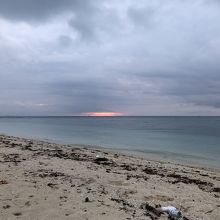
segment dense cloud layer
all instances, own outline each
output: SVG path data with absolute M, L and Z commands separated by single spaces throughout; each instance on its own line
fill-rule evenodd
M 220 28 L 220 6 L 217 1 L 196 0 L 192 2 L 187 0 L 169 1 L 160 0 L 148 1 L 123 1 L 79 0 L 53 0 L 36 1 L 32 0 L 10 1 L 0 1 L 0 115 L 77 115 L 84 112 L 103 111 L 115 111 L 130 115 L 220 115 Z
M 39 1 L 31 0 L 21 0 L 17 1 L 11 0 L 4 1 L 6 0 L 0 0 L 1 15 L 6 18 L 19 21 L 19 20 L 28 21 L 33 20 L 31 19 L 38 21 L 42 21 L 42 19 L 46 19 L 51 16 L 56 16 L 56 13 L 57 14 L 69 11 L 82 11 L 89 8 L 90 2 L 91 1 L 86 0 L 80 1 L 82 0 L 61 0 L 63 1 L 57 0 L 37 0 Z

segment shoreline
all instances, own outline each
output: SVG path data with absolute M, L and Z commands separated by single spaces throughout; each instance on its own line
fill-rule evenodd
M 219 171 L 220 173 L 220 165 L 212 164 L 208 161 L 206 163 L 202 162 L 202 157 L 188 154 L 189 155 L 179 153 L 175 153 L 166 151 L 153 151 L 151 150 L 141 151 L 117 148 L 102 146 L 86 144 L 82 144 L 67 142 L 59 140 L 45 138 L 35 137 L 12 135 L 4 133 L 0 133 L 0 136 L 9 136 L 22 139 L 28 139 L 36 141 L 44 142 L 49 143 L 61 145 L 68 145 L 73 147 L 75 146 L 84 148 L 85 147 L 92 149 L 98 149 L 114 153 L 120 153 L 122 154 L 153 161 L 158 162 L 165 162 L 174 164 L 179 165 L 202 168 Z M 206 156 L 204 159 L 207 160 Z M 196 158 L 198 158 L 197 160 L 196 162 Z M 180 158 L 183 157 L 184 159 Z M 188 159 L 191 158 L 192 160 Z
M 145 202 L 154 206 L 159 205 L 165 206 L 171 205 L 182 209 L 183 213 L 191 220 L 195 219 L 218 220 L 220 217 L 220 171 L 209 168 L 198 167 L 173 163 L 174 162 L 152 160 L 134 155 L 129 155 L 126 153 L 104 148 L 99 148 L 83 145 L 66 145 L 48 142 L 39 140 L 22 138 L 4 135 L 0 135 L 0 161 L 1 165 L 0 180 L 0 188 L 2 204 L 0 208 L 1 216 L 5 219 L 112 219 L 157 219 L 147 214 L 150 210 L 145 210 L 141 207 Z M 98 163 L 95 159 L 97 154 L 107 158 L 105 162 Z M 159 219 L 168 219 L 166 215 L 162 215 Z

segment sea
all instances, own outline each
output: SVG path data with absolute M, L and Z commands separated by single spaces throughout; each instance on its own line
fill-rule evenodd
M 15 136 L 44 140 L 66 144 L 74 144 L 87 145 L 93 147 L 98 147 L 107 148 L 116 151 L 126 152 L 133 155 L 137 154 L 150 159 L 156 159 L 181 162 L 185 163 L 202 165 L 220 168 L 220 117 L 140 117 L 125 117 L 85 117 L 87 116 L 79 117 L 0 117 L 0 133 Z

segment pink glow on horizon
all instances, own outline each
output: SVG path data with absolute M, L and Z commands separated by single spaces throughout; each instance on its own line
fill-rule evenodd
M 85 112 L 87 113 L 83 113 L 83 115 L 88 116 L 95 116 L 98 117 L 96 116 L 101 117 L 106 116 L 110 117 L 115 116 L 121 116 L 124 114 L 117 112 Z

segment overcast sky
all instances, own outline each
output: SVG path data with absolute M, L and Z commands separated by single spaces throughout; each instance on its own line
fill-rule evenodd
M 126 115 L 220 115 L 220 0 L 133 0 L 36 0 L 0 0 L 0 115 L 79 115 L 86 112 L 109 111 L 120 112 Z

